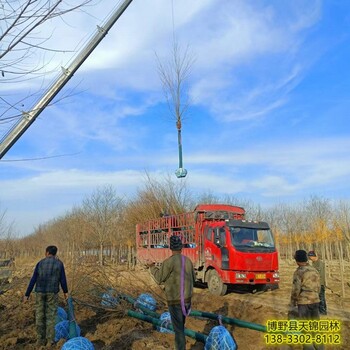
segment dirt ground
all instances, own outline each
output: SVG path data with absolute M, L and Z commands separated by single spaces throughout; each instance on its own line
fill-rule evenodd
M 120 293 L 125 293 L 136 299 L 141 293 L 150 293 L 158 302 L 158 314 L 166 311 L 163 289 L 155 283 L 147 270 L 140 268 L 130 271 L 125 265 L 100 267 L 66 264 L 69 287 L 75 302 L 75 316 L 83 336 L 92 341 L 96 350 L 129 349 L 133 350 L 148 349 L 156 350 L 173 349 L 173 335 L 159 332 L 149 323 L 125 315 L 128 309 L 133 310 L 133 305 L 123 301 L 114 309 L 103 308 L 101 304 L 101 291 L 108 287 L 113 287 Z M 296 267 L 294 261 L 280 263 L 281 282 L 278 289 L 255 293 L 250 291 L 232 290 L 225 296 L 212 296 L 204 286 L 195 288 L 192 309 L 214 313 L 258 324 L 266 325 L 266 321 L 287 319 L 288 304 L 290 295 L 292 275 Z M 17 263 L 14 281 L 0 297 L 0 349 L 36 349 L 35 342 L 34 296 L 25 305 L 21 300 L 33 270 L 33 264 Z M 328 314 L 325 319 L 340 320 L 342 328 L 341 332 L 342 344 L 337 346 L 328 345 L 324 348 L 341 350 L 350 349 L 350 287 L 346 286 L 347 298 L 340 297 L 340 285 L 338 280 L 329 279 L 328 284 L 332 290 L 327 290 L 326 296 L 328 307 Z M 287 349 L 303 349 L 299 344 L 291 347 L 265 345 L 264 333 L 250 329 L 229 325 L 225 325 L 234 337 L 240 350 Z M 200 318 L 189 317 L 186 322 L 186 328 L 208 335 L 213 326 L 219 325 L 217 321 Z M 187 350 L 203 350 L 205 345 L 187 336 Z M 61 340 L 55 348 L 60 349 L 65 340 Z M 62 299 L 61 306 L 65 307 Z

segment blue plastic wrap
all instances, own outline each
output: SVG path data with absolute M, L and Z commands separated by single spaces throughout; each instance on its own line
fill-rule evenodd
M 86 339 L 88 338 L 80 337 L 75 337 L 66 342 L 62 347 L 61 350 L 94 350 L 94 347 L 90 340 Z
M 134 306 L 135 306 L 136 309 L 138 306 L 142 306 L 145 308 L 146 308 L 151 311 L 155 311 L 157 307 L 157 303 L 155 299 L 149 294 L 145 293 L 146 294 L 141 294 L 137 299 Z
M 220 325 L 213 328 L 212 328 L 206 341 L 204 350 L 235 350 L 237 349 L 237 345 L 234 339 L 225 327 Z

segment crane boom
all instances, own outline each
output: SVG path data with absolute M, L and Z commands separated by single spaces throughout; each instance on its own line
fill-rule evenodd
M 19 120 L 6 134 L 0 141 L 0 160 L 17 141 L 36 119 L 65 85 L 93 51 L 103 39 L 111 28 L 120 17 L 133 0 L 125 0 L 109 18 L 103 26 L 98 26 L 96 32 L 83 49 L 79 53 L 68 68 L 62 69 L 62 72 L 58 78 L 29 112 L 23 112 L 22 116 Z

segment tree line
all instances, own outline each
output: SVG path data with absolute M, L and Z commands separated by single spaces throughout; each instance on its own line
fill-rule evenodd
M 63 215 L 41 224 L 36 228 L 32 234 L 22 238 L 15 238 L 13 234 L 13 224 L 7 224 L 5 220 L 5 210 L 0 217 L 0 254 L 5 258 L 11 256 L 40 256 L 46 245 L 57 244 L 64 255 L 72 251 L 76 255 L 81 255 L 90 250 L 98 251 L 99 259 L 102 263 L 105 250 L 110 255 L 121 246 L 133 247 L 135 243 L 135 227 L 137 223 L 157 218 L 166 213 L 173 215 L 192 210 L 198 203 L 223 203 L 241 206 L 246 209 L 248 219 L 267 221 L 274 232 L 275 242 L 281 258 L 291 260 L 296 249 L 316 250 L 325 260 L 341 259 L 350 262 L 350 202 L 342 201 L 334 202 L 328 199 L 313 196 L 299 203 L 293 204 L 279 204 L 266 208 L 247 200 L 238 199 L 232 196 L 217 196 L 211 193 L 203 193 L 199 195 L 192 195 L 185 181 L 173 180 L 169 176 L 159 180 L 152 179 L 147 175 L 143 186 L 132 199 L 126 199 L 118 196 L 117 191 L 113 186 L 109 185 L 95 189 L 91 195 L 85 198 L 79 206 L 74 207 Z

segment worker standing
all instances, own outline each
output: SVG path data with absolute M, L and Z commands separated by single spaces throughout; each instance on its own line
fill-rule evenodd
M 171 320 L 175 335 L 175 350 L 185 350 L 186 346 L 185 331 L 185 321 L 190 311 L 195 275 L 192 262 L 189 258 L 182 255 L 182 251 L 183 245 L 180 237 L 174 235 L 170 237 L 170 248 L 172 252 L 171 256 L 163 262 L 160 268 L 156 267 L 153 263 L 148 265 L 150 268 L 152 274 L 158 284 L 164 284 L 166 297 Z
M 55 336 L 55 324 L 58 305 L 58 301 L 59 283 L 63 291 L 66 300 L 68 297 L 68 290 L 64 266 L 63 262 L 58 259 L 57 255 L 57 247 L 52 245 L 47 247 L 45 253 L 45 258 L 39 261 L 36 266 L 34 272 L 30 281 L 24 297 L 24 302 L 27 302 L 32 291 L 35 285 L 36 301 L 36 319 L 37 341 L 37 346 L 53 345 Z
M 313 267 L 309 265 L 307 253 L 305 250 L 296 250 L 294 257 L 298 267 L 294 273 L 293 278 L 290 307 L 292 308 L 297 307 L 298 309 L 298 318 L 304 320 L 319 320 L 319 305 L 320 277 L 318 271 Z M 324 349 L 323 344 L 303 344 L 303 350 Z
M 320 300 L 319 309 L 319 313 L 323 315 L 327 315 L 327 308 L 325 294 L 326 281 L 325 272 L 325 262 L 321 260 L 315 252 L 316 251 L 309 251 L 308 254 L 309 259 L 312 261 L 312 266 L 319 272 L 320 276 L 320 292 L 319 296 Z

